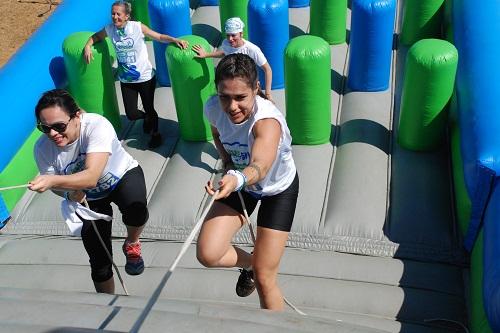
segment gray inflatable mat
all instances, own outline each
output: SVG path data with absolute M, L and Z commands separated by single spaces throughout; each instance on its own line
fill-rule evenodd
M 226 332 L 238 327 L 250 332 L 256 331 L 417 332 L 452 332 L 467 321 L 462 251 L 459 236 L 454 227 L 449 180 L 448 154 L 446 150 L 421 154 L 404 151 L 397 146 L 397 126 L 405 49 L 394 52 L 393 78 L 389 91 L 377 93 L 349 92 L 344 86 L 349 48 L 347 44 L 332 46 L 331 88 L 332 108 L 332 131 L 331 142 L 316 146 L 293 146 L 301 184 L 295 219 L 279 272 L 279 282 L 286 297 L 309 316 L 302 318 L 287 308 L 281 315 L 260 311 L 256 293 L 242 300 L 234 294 L 234 285 L 239 273 L 234 269 L 206 269 L 197 262 L 195 245 L 191 245 L 144 325 L 145 332 L 168 329 L 182 332 L 197 330 Z M 147 138 L 142 132 L 142 122 L 131 123 L 123 116 L 123 145 L 140 163 L 145 171 L 151 217 L 143 234 L 143 252 L 146 268 L 144 275 L 133 277 L 123 274 L 132 297 L 94 295 L 86 253 L 79 238 L 66 237 L 66 227 L 59 214 L 59 198 L 50 193 L 39 194 L 27 193 L 14 210 L 12 222 L 3 230 L 0 240 L 0 304 L 10 308 L 3 314 L 1 331 L 13 332 L 55 330 L 73 324 L 85 329 L 128 330 L 178 252 L 180 247 L 208 200 L 202 188 L 218 169 L 217 153 L 212 143 L 191 143 L 180 140 L 171 87 L 159 87 L 155 94 L 155 106 L 161 118 L 160 126 L 164 141 L 162 146 L 153 150 L 147 148 Z M 211 36 L 219 26 L 217 7 L 200 7 L 193 12 L 193 21 L 202 36 Z M 308 8 L 290 9 L 290 29 L 300 34 L 308 31 Z M 123 273 L 124 257 L 120 249 L 124 239 L 113 239 L 114 258 Z M 116 237 L 123 236 L 125 231 L 119 212 L 115 208 L 113 232 Z M 273 90 L 273 96 L 278 107 L 286 114 L 285 90 Z M 243 228 L 233 240 L 247 246 L 250 242 L 248 228 Z M 117 281 L 115 290 L 122 292 Z M 15 312 L 27 315 L 14 317 Z

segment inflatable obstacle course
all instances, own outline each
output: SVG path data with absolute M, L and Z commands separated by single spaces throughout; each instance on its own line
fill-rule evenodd
M 363 332 L 438 332 L 455 331 L 459 325 L 468 325 L 465 300 L 466 286 L 462 278 L 466 264 L 462 250 L 461 236 L 454 223 L 447 149 L 441 147 L 434 151 L 417 153 L 405 149 L 395 142 L 400 133 L 399 118 L 404 116 L 402 98 L 405 81 L 405 69 L 401 60 L 408 56 L 405 47 L 383 49 L 390 56 L 376 57 L 379 63 L 391 61 L 380 76 L 387 85 L 386 91 L 346 90 L 343 84 L 351 75 L 351 66 L 362 68 L 349 54 L 355 51 L 355 9 L 357 4 L 385 4 L 389 2 L 353 2 L 350 9 L 346 9 L 346 24 L 351 33 L 349 43 L 330 45 L 330 118 L 331 140 L 319 145 L 294 145 L 294 155 L 301 179 L 301 191 L 295 220 L 279 277 L 285 293 L 313 318 L 330 321 L 322 329 L 337 329 L 332 318 L 349 325 L 339 329 Z M 161 116 L 160 128 L 167 138 L 163 146 L 153 152 L 146 149 L 140 125 L 126 122 L 123 133 L 125 147 L 145 168 L 151 218 L 145 231 L 146 273 L 137 284 L 132 282 L 134 293 L 139 297 L 147 296 L 176 251 L 177 242 L 184 240 L 197 214 L 208 201 L 201 186 L 218 169 L 217 154 L 211 142 L 189 142 L 182 139 L 173 88 L 160 87 L 155 100 Z M 0 251 L 0 289 L 16 287 L 35 290 L 93 291 L 88 279 L 87 259 L 78 243 L 68 237 L 57 211 L 59 200 L 49 193 L 35 195 L 28 192 L 13 208 L 11 221 L 3 231 L 5 236 Z M 479 160 L 495 171 L 488 156 L 494 155 L 496 121 L 480 110 L 491 110 L 490 87 L 483 87 L 476 73 L 496 75 L 497 68 L 489 57 L 496 52 L 476 52 L 478 48 L 469 45 L 499 45 L 485 42 L 494 37 L 486 32 L 484 22 L 496 22 L 497 4 L 489 3 L 478 12 L 466 1 L 454 1 L 451 25 L 459 57 L 465 57 L 464 68 L 458 67 L 456 83 L 460 92 L 451 103 L 457 134 L 453 136 L 453 162 L 465 166 L 460 170 L 454 168 L 458 204 L 474 201 L 475 164 Z M 210 331 L 210 321 L 197 321 L 203 302 L 215 302 L 217 309 L 240 309 L 240 302 L 226 286 L 234 284 L 237 274 L 228 270 L 206 270 L 199 266 L 193 250 L 168 289 L 162 306 L 171 309 L 179 306 L 178 299 L 188 299 L 191 312 L 171 316 L 177 319 L 189 313 L 190 322 Z M 485 208 L 485 226 L 475 239 L 471 269 L 471 330 L 479 332 L 489 331 L 487 318 L 495 325 L 495 265 L 490 256 L 495 255 L 495 232 L 494 225 L 496 192 L 492 192 L 491 201 Z M 37 306 L 35 299 L 25 303 L 18 301 L 8 309 L 25 306 L 40 314 L 40 325 L 47 325 L 51 319 L 47 306 Z M 191 17 L 206 21 L 197 21 L 220 31 L 220 19 L 209 15 L 207 7 L 197 7 Z M 289 26 L 308 27 L 307 7 L 289 9 Z M 86 320 L 85 326 L 98 328 L 107 309 L 98 307 Z M 288 114 L 293 106 L 285 103 L 286 90 L 274 89 L 273 95 L 281 109 Z M 253 312 L 250 325 L 247 310 L 246 325 L 259 328 L 267 322 L 262 312 Z M 466 230 L 471 213 L 457 204 L 461 230 Z M 403 8 L 400 1 L 394 8 L 396 29 L 390 33 L 402 31 L 400 19 Z M 124 236 L 124 229 L 117 211 L 113 231 L 115 236 Z M 288 330 L 315 324 L 292 315 L 295 325 Z M 360 51 L 377 56 L 377 48 L 360 42 Z M 234 240 L 242 244 L 249 244 L 248 233 L 244 229 Z M 232 325 L 234 317 L 217 318 L 218 325 Z M 19 108 L 19 119 L 23 112 L 32 118 L 32 108 Z M 447 325 L 430 322 L 428 318 L 445 318 Z M 251 309 L 259 306 L 254 296 L 247 301 Z M 109 323 L 125 330 L 129 329 L 112 318 Z M 106 16 L 96 25 L 100 27 L 109 21 L 109 7 Z M 117 299 L 117 306 L 133 306 L 127 301 Z M 158 319 L 151 318 L 151 328 L 160 327 Z M 45 89 L 34 80 L 32 84 L 41 92 Z M 95 31 L 99 28 L 82 28 L 78 31 Z M 478 17 L 494 18 L 479 23 Z M 212 281 L 210 288 L 199 281 Z M 483 285 L 487 290 L 483 305 Z M 468 114 L 463 110 L 473 110 L 474 117 Z M 50 54 L 50 61 L 61 54 Z M 14 163 L 10 154 L 6 164 Z M 471 144 L 472 151 L 462 146 Z M 50 273 L 50 282 L 43 278 Z M 69 275 L 72 284 L 65 284 Z M 380 304 L 381 296 L 387 301 Z

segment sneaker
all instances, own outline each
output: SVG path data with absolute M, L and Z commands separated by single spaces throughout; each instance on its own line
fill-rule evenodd
M 151 148 L 156 148 L 160 146 L 162 142 L 162 138 L 160 133 L 158 132 L 151 134 L 151 138 L 148 144 L 148 147 Z
M 130 241 L 125 240 L 122 249 L 126 257 L 126 261 L 125 270 L 129 275 L 137 275 L 141 274 L 144 270 L 144 263 L 143 259 L 141 255 L 141 245 L 140 240 L 134 243 L 128 242 Z
M 237 282 L 236 287 L 236 294 L 241 297 L 246 297 L 250 295 L 255 289 L 255 283 L 253 277 L 253 272 L 252 270 L 240 269 L 240 275 Z

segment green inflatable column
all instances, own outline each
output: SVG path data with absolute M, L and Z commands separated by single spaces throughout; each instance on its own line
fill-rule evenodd
M 169 72 L 180 131 L 182 139 L 189 141 L 208 141 L 212 139 L 211 127 L 203 113 L 203 107 L 208 98 L 216 93 L 214 80 L 215 76 L 213 62 L 211 58 L 200 59 L 195 57 L 195 53 L 190 48 L 183 50 L 172 43 L 166 48 L 166 61 Z M 189 45 L 201 45 L 205 50 L 209 51 L 211 47 L 205 39 L 201 37 L 192 35 L 180 37 L 189 42 Z
M 148 7 L 148 0 L 129 0 L 127 1 L 131 3 L 132 11 L 132 19 L 135 21 L 139 21 L 149 27 L 151 27 L 150 23 Z
M 405 75 L 402 94 L 398 141 L 401 146 L 409 150 L 426 151 L 436 148 L 440 143 L 444 135 L 447 119 L 446 107 L 452 95 L 458 62 L 458 53 L 455 47 L 447 41 L 435 39 L 426 39 L 416 42 L 409 50 L 405 66 Z
M 33 156 L 34 147 L 37 141 L 42 134 L 36 127 L 35 129 L 17 152 L 9 163 L 0 174 L 0 187 L 5 187 L 20 184 L 25 184 L 32 180 L 37 175 L 39 171 Z M 0 195 L 0 202 L 4 200 L 8 210 L 11 211 L 24 194 L 26 192 L 26 188 L 21 188 L 3 192 Z
M 445 39 L 451 43 L 454 43 L 454 36 L 452 20 L 452 0 L 445 0 L 444 8 L 443 21 L 443 27 L 444 35 Z
M 321 38 L 316 36 L 305 35 L 293 39 L 289 42 L 285 50 L 285 83 L 286 105 L 286 119 L 291 132 L 294 144 L 312 145 L 325 143 L 330 140 L 331 124 L 331 64 L 330 45 Z
M 249 0 L 219 0 L 219 8 L 221 27 L 221 31 L 224 39 L 225 37 L 224 25 L 226 20 L 232 17 L 238 17 L 244 22 L 245 26 L 243 33 L 243 37 L 248 40 L 248 18 L 247 9 Z
M 421 39 L 428 38 L 439 38 L 441 34 L 441 27 L 443 16 L 444 0 L 405 0 L 404 5 L 402 27 L 400 38 L 400 42 L 404 45 L 411 45 Z
M 346 40 L 346 24 L 347 4 L 347 0 L 338 0 L 334 1 L 330 0 L 311 0 L 310 5 L 310 34 L 321 37 L 330 44 L 343 44 Z
M 470 265 L 470 299 L 471 309 L 470 314 L 471 332 L 486 333 L 491 333 L 493 332 L 488 322 L 484 308 L 483 295 L 483 276 L 484 268 L 483 261 L 484 255 L 483 230 L 481 230 L 477 238 L 471 254 Z
M 93 34 L 90 32 L 77 32 L 70 35 L 64 40 L 62 48 L 68 80 L 68 89 L 79 105 L 84 111 L 101 114 L 106 117 L 113 125 L 117 133 L 121 127 L 120 116 L 115 87 L 115 82 L 111 65 L 112 57 L 115 57 L 114 50 L 108 39 L 104 42 L 100 42 L 93 45 L 92 49 L 94 58 L 88 65 L 83 58 L 83 49 L 88 39 Z

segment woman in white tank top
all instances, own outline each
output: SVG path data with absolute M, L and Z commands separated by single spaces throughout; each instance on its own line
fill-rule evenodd
M 265 99 L 258 84 L 256 64 L 247 54 L 232 54 L 223 58 L 217 67 L 215 78 L 218 94 L 210 99 L 205 106 L 205 113 L 212 126 L 214 142 L 227 172 L 215 187 L 210 181 L 205 188 L 210 195 L 215 195 L 216 188 L 220 189 L 216 200 L 203 225 L 198 239 L 197 250 L 198 260 L 207 267 L 240 267 L 241 274 L 236 285 L 236 293 L 242 297 L 250 295 L 256 287 L 259 294 L 261 307 L 266 309 L 283 310 L 283 297 L 276 281 L 279 265 L 293 220 L 299 187 L 298 177 L 291 150 L 291 136 L 283 116 L 273 103 Z M 261 202 L 257 222 L 257 237 L 253 255 L 231 244 L 232 238 L 244 224 L 243 209 L 237 192 L 241 193 L 249 214 L 254 210 L 258 202 Z
M 85 45 L 83 55 L 85 60 L 88 64 L 93 58 L 91 47 L 94 43 L 101 41 L 109 37 L 116 51 L 118 64 L 118 73 L 126 116 L 131 120 L 143 119 L 143 132 L 150 135 L 149 148 L 157 148 L 161 143 L 161 137 L 158 127 L 158 115 L 154 108 L 154 93 L 156 86 L 156 80 L 152 66 L 149 59 L 146 45 L 144 41 L 145 36 L 160 42 L 173 43 L 184 49 L 189 45 L 186 41 L 156 32 L 140 22 L 130 20 L 131 10 L 131 3 L 124 1 L 115 1 L 111 7 L 111 14 L 112 22 L 91 36 Z M 145 112 L 138 110 L 137 103 L 139 93 Z

